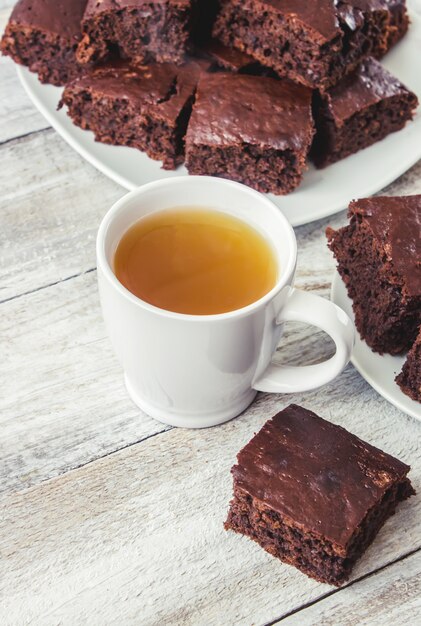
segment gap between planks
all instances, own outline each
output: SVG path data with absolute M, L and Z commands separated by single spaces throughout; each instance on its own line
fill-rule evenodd
M 327 599 L 340 593 L 368 579 L 380 574 L 382 572 L 410 558 L 421 551 L 421 546 L 418 547 L 395 559 L 362 576 L 355 579 L 343 586 L 326 593 L 318 598 L 303 605 L 287 613 L 282 615 L 271 621 L 264 624 L 264 626 L 275 626 L 280 623 L 297 614 L 316 605 L 321 604 Z

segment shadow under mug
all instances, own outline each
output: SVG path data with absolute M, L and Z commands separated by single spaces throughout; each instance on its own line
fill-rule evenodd
M 167 424 L 190 428 L 208 427 L 225 422 L 241 413 L 253 400 L 258 390 L 277 393 L 301 392 L 319 387 L 334 379 L 348 363 L 354 343 L 354 327 L 347 315 L 334 304 L 322 298 L 293 288 L 297 251 L 295 232 L 279 209 L 265 196 L 239 183 L 210 177 L 188 176 L 153 182 L 131 192 L 118 201 L 105 216 L 98 231 L 97 244 L 98 281 L 104 320 L 115 351 L 124 371 L 127 390 L 134 402 L 149 415 Z M 273 289 L 259 300 L 241 309 L 217 315 L 186 315 L 160 309 L 141 300 L 126 289 L 113 274 L 113 259 L 117 245 L 128 228 L 143 215 L 169 208 L 189 206 L 210 208 L 228 213 L 246 222 L 259 231 L 271 242 L 280 270 L 277 282 Z M 337 347 L 334 356 L 321 364 L 299 367 L 275 365 L 270 361 L 281 339 L 285 321 L 300 321 L 317 327 L 329 334 Z

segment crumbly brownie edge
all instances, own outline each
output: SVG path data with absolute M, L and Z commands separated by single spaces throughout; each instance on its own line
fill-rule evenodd
M 369 511 L 363 521 L 355 530 L 353 538 L 345 551 L 326 540 L 321 539 L 310 532 L 305 532 L 278 513 L 268 507 L 262 502 L 245 493 L 242 489 L 234 486 L 234 497 L 230 504 L 227 520 L 224 525 L 226 530 L 231 530 L 251 538 L 269 553 L 284 562 L 294 566 L 307 575 L 323 583 L 339 586 L 347 580 L 355 563 L 372 542 L 387 519 L 394 514 L 397 504 L 415 493 L 409 480 L 405 478 L 400 482 L 394 484 L 386 491 L 382 500 Z
M 402 1 L 399 5 L 391 9 L 391 26 L 387 42 L 387 50 L 389 50 L 395 45 L 404 37 L 408 30 L 410 22 L 406 7 L 405 2 Z
M 421 403 L 421 326 L 420 328 L 420 332 L 408 354 L 402 370 L 395 379 L 396 382 L 404 393 L 414 400 Z
M 145 152 L 149 157 L 163 162 L 163 169 L 174 169 L 184 160 L 184 137 L 192 106 L 193 96 L 188 100 L 172 126 L 165 122 L 154 117 L 152 106 L 150 114 L 140 114 L 138 110 L 125 99 L 108 99 L 101 96 L 97 97 L 88 90 L 78 89 L 76 84 L 65 88 L 59 107 L 66 105 L 68 114 L 74 123 L 82 129 L 93 131 L 98 142 L 114 145 L 121 145 L 135 148 Z
M 81 74 L 82 69 L 76 60 L 77 43 L 68 41 L 60 36 L 37 29 L 22 27 L 13 23 L 9 23 L 1 40 L 1 50 L 3 54 L 11 57 L 14 62 L 26 66 L 33 72 L 37 73 L 41 82 L 61 86 L 72 80 Z
M 376 104 L 357 112 L 339 128 L 336 124 L 329 111 L 325 96 L 315 96 L 313 110 L 316 128 L 316 133 L 310 153 L 310 158 L 318 168 L 323 168 L 365 148 L 370 146 L 394 132 L 401 130 L 407 122 L 413 119 L 414 111 L 417 105 L 417 98 L 413 93 L 408 92 L 384 100 Z
M 409 349 L 414 341 L 418 330 L 421 299 L 414 297 L 405 297 L 401 278 L 394 271 L 392 263 L 383 260 L 383 251 L 367 226 L 360 224 L 357 218 L 353 216 L 349 225 L 336 231 L 327 228 L 328 245 L 338 262 L 337 268 L 346 286 L 350 299 L 352 300 L 356 326 L 362 339 L 376 352 L 381 353 L 400 354 Z
M 303 172 L 306 166 L 305 153 L 295 153 L 290 150 L 278 150 L 267 148 L 259 148 L 248 144 L 226 147 L 219 147 L 191 144 L 186 146 L 186 166 L 190 174 L 217 176 L 243 183 L 263 193 L 271 192 L 278 195 L 288 194 L 300 184 Z
M 156 61 L 163 62 L 182 63 L 186 54 L 191 22 L 191 12 L 185 8 L 172 7 L 170 3 L 145 3 L 149 8 L 150 16 L 145 17 L 144 9 L 122 9 L 118 11 L 118 18 L 114 11 L 104 11 L 93 17 L 85 18 L 82 22 L 82 28 L 83 36 L 78 48 L 77 56 L 80 63 L 99 62 L 105 60 L 113 48 L 118 48 L 121 57 L 145 63 Z

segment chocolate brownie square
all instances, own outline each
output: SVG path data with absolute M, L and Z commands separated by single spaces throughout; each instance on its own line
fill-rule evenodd
M 78 49 L 78 58 L 81 63 L 103 61 L 111 51 L 117 49 L 122 58 L 140 62 L 147 62 L 151 61 L 181 63 L 184 57 L 191 25 L 193 0 L 100 0 L 88 0 L 82 23 L 83 37 Z
M 313 126 L 311 114 L 311 92 L 303 87 L 284 80 L 280 81 L 271 78 L 239 74 L 215 73 L 208 75 L 199 82 L 196 98 L 186 137 L 186 165 L 190 173 L 219 176 L 242 182 L 259 191 L 280 194 L 290 193 L 300 182 L 306 165 L 306 158 L 313 135 Z
M 339 83 L 322 94 L 316 93 L 314 99 L 313 110 L 316 127 L 316 132 L 310 156 L 317 167 L 322 168 L 375 143 L 390 134 L 403 128 L 407 121 L 411 120 L 418 103 L 416 95 L 410 91 L 378 62 L 372 58 L 367 58 L 357 70 L 343 78 Z
M 15 62 L 26 66 L 32 71 L 37 73 L 41 82 L 60 86 L 71 80 L 81 73 L 81 69 L 76 60 L 76 50 L 81 37 L 81 31 L 80 24 L 86 4 L 86 0 L 19 0 L 13 10 L 1 42 L 1 49 L 2 53 L 11 57 Z
M 269 553 L 321 582 L 339 586 L 348 578 L 355 563 L 374 539 L 385 521 L 393 514 L 398 503 L 415 493 L 407 476 L 409 466 L 363 441 L 344 429 L 320 418 L 314 413 L 296 405 L 291 405 L 267 422 L 237 456 L 238 463 L 232 469 L 234 481 L 234 497 L 231 503 L 225 527 L 251 538 Z
M 356 326 L 361 336 L 375 352 L 397 354 L 408 351 L 415 340 L 421 320 L 421 195 L 401 197 L 376 197 L 350 202 L 349 209 L 350 224 L 336 231 L 327 228 L 328 244 L 338 263 L 338 270 L 352 299 Z
M 367 56 L 373 53 L 380 57 L 387 51 L 392 28 L 390 8 L 381 0 L 350 0 L 343 2 L 327 0 L 221 0 L 221 7 L 212 33 L 225 44 L 236 48 L 254 57 L 264 65 L 270 67 L 281 75 L 302 83 L 312 88 L 323 90 L 335 84 L 346 73 L 352 70 Z
M 408 354 L 402 370 L 395 380 L 402 390 L 403 392 L 416 401 L 421 402 L 421 325 L 420 327 L 418 336 Z
M 66 86 L 60 105 L 68 106 L 68 114 L 76 125 L 94 132 L 96 140 L 105 143 L 135 147 L 145 152 L 153 159 L 162 160 L 164 169 L 173 169 L 183 161 L 184 149 L 184 137 L 201 68 L 198 64 L 193 63 L 183 66 L 176 66 L 172 64 L 160 64 L 148 66 L 132 66 L 124 62 L 95 69 Z

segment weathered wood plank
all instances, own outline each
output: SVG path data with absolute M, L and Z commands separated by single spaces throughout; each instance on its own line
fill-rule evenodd
M 326 594 L 331 588 L 317 583 L 271 557 L 249 540 L 224 531 L 222 527 L 232 487 L 229 471 L 237 452 L 270 415 L 290 401 L 290 397 L 263 396 L 240 418 L 220 427 L 203 431 L 172 430 L 21 493 L 5 497 L 0 515 L 0 542 L 2 562 L 0 623 L 5 624 L 114 624 L 168 624 L 199 625 L 220 624 L 241 625 L 266 623 Z M 421 479 L 421 460 L 417 451 L 421 424 L 402 415 L 382 401 L 350 367 L 334 384 L 297 400 L 413 465 L 412 479 L 418 487 Z M 421 544 L 420 514 L 421 502 L 418 496 L 404 503 L 387 523 L 356 569 L 355 576 L 360 577 L 393 561 Z M 106 405 L 109 396 L 105 391 L 102 406 Z
M 0 174 L 2 228 L 0 232 L 0 301 L 64 279 L 95 267 L 95 236 L 101 218 L 112 204 L 124 191 L 89 165 L 66 144 L 52 129 L 45 132 L 11 142 L 0 148 L 2 163 Z
M 121 371 L 112 353 L 101 318 L 96 287 L 96 271 L 2 305 L 0 320 L 1 353 L 0 376 L 2 383 L 0 398 L 0 422 L 2 433 L 0 444 L 0 492 L 32 485 L 126 446 L 165 429 L 163 425 L 142 414 L 129 400 L 123 383 Z
M 328 598 L 277 623 L 283 626 L 336 626 L 355 626 L 365 624 L 372 626 L 383 626 L 387 624 L 394 624 L 398 626 L 421 623 L 421 552 L 417 552 L 377 573 L 334 594 Z
M 16 72 L 16 68 L 14 64 L 10 59 L 0 56 L 0 66 L 1 88 L 2 92 L 8 96 L 0 98 L 0 144 L 20 136 L 39 131 L 49 127 L 48 123 L 32 104 L 21 85 Z

